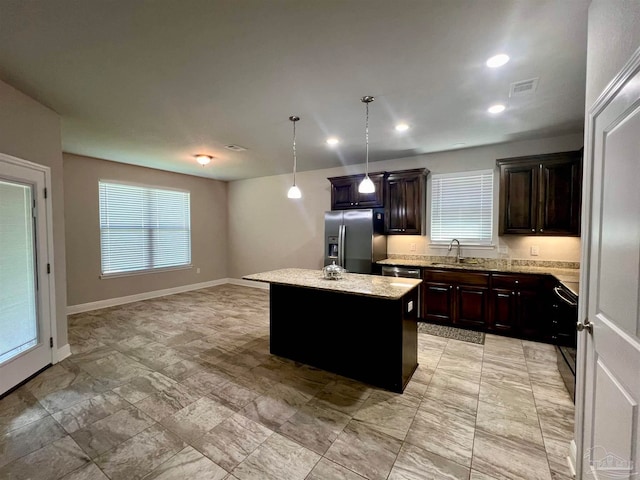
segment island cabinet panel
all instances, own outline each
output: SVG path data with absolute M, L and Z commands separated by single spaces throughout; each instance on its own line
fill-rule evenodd
M 375 192 L 371 193 L 360 193 L 358 190 L 359 185 L 366 175 L 362 174 L 327 178 L 331 184 L 331 210 L 338 210 L 364 208 L 379 208 L 384 207 L 384 203 L 386 184 L 385 185 L 386 173 L 382 172 L 369 173 L 370 178 L 374 184 L 375 188 Z
M 379 298 L 289 285 L 270 284 L 270 353 L 281 356 L 395 392 L 402 393 L 417 366 L 417 326 L 418 288 L 414 288 L 398 299 Z
M 503 159 L 496 160 L 500 170 L 500 205 L 499 234 L 546 235 L 576 236 L 580 234 L 581 197 L 582 183 L 582 150 Z

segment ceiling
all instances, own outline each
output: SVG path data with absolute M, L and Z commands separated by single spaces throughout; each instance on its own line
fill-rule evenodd
M 454 149 L 583 131 L 588 0 L 28 0 L 0 0 L 0 78 L 56 111 L 62 118 L 63 151 L 223 180 L 243 179 L 291 172 L 292 164 L 292 113 L 302 118 L 297 124 L 298 171 L 364 163 L 365 150 L 363 94 L 377 98 L 370 106 L 370 162 Z M 536 94 L 509 98 L 510 83 L 539 77 Z M 508 54 L 512 61 L 498 69 L 489 69 L 484 61 L 500 51 Z M 213 154 L 215 160 L 204 168 L 194 161 L 195 153 Z M 486 108 L 499 101 L 508 107 L 501 115 L 489 115 Z M 401 135 L 393 129 L 399 120 L 412 127 Z M 331 148 L 324 142 L 329 135 L 339 136 L 341 143 Z M 236 153 L 224 148 L 229 143 L 248 149 Z

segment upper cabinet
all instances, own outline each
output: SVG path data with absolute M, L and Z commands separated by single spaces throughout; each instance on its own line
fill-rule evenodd
M 385 180 L 386 172 L 378 172 L 374 173 L 370 173 L 369 176 L 375 186 L 375 192 L 368 194 L 358 192 L 359 183 L 365 178 L 364 174 L 335 177 L 328 178 L 331 184 L 331 210 L 337 210 L 363 208 L 380 208 L 384 206 Z
M 523 157 L 499 159 L 497 163 L 500 169 L 500 205 L 499 234 L 578 236 L 580 232 L 582 165 L 582 148 L 581 150 Z
M 387 234 L 423 235 L 425 231 L 425 201 L 427 168 L 389 172 L 387 179 L 387 188 L 385 200 L 385 230 Z

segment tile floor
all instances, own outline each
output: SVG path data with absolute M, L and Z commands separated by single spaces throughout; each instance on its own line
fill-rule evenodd
M 69 337 L 73 354 L 0 401 L 0 479 L 122 479 L 259 480 L 410 479 L 545 479 L 566 480 L 571 477 L 566 458 L 573 429 L 573 405 L 557 371 L 553 346 L 488 335 L 484 346 L 423 334 L 419 335 L 419 367 L 402 396 L 268 354 L 268 292 L 241 286 L 225 285 L 76 315 L 69 318 Z

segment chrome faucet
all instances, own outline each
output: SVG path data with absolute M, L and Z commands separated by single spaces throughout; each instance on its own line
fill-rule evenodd
M 449 244 L 448 248 L 448 252 L 451 252 L 453 245 L 454 242 L 458 243 L 457 244 L 457 250 L 456 259 L 456 263 L 460 263 L 460 244 L 459 240 L 454 238 L 451 241 Z

